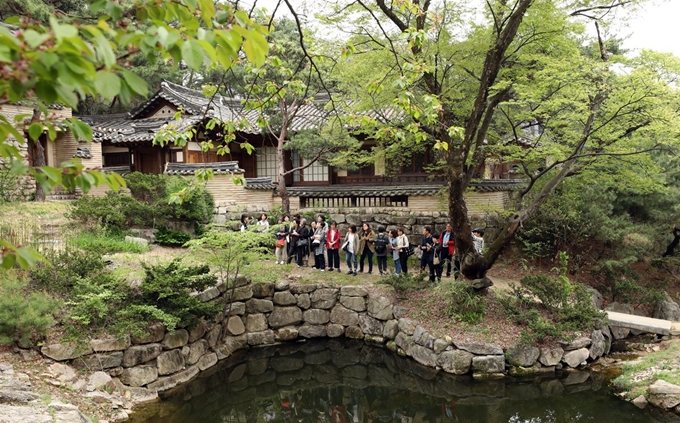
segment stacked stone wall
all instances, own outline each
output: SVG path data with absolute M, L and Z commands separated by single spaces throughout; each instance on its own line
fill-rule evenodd
M 405 317 L 405 309 L 394 304 L 392 299 L 373 289 L 361 286 L 331 286 L 324 284 L 292 284 L 288 282 L 252 284 L 245 277 L 237 277 L 233 288 L 220 284 L 195 295 L 201 300 L 225 304 L 224 310 L 211 321 L 202 321 L 194 327 L 169 332 L 160 324 L 151 326 L 145 337 L 126 336 L 118 339 L 96 339 L 86 343 L 65 343 L 42 346 L 42 354 L 57 361 L 68 361 L 76 368 L 105 371 L 128 387 L 155 392 L 166 391 L 186 382 L 240 350 L 314 338 L 349 338 L 384 346 L 402 356 L 411 357 L 420 364 L 452 374 L 500 375 L 508 374 L 551 373 L 558 369 L 579 367 L 608 353 L 613 338 L 609 329 L 597 330 L 570 343 L 552 348 L 517 346 L 504 350 L 500 345 L 492 344 L 455 342 L 449 338 L 436 337 L 413 320 Z

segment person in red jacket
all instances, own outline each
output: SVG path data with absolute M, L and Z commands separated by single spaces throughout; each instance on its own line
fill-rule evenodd
M 328 258 L 328 271 L 333 271 L 334 267 L 339 273 L 340 271 L 339 251 L 340 247 L 340 237 L 341 239 L 340 231 L 337 227 L 337 221 L 331 221 L 330 228 L 326 234 L 326 247 Z
M 442 260 L 446 265 L 446 277 L 450 277 L 451 275 L 452 264 L 455 251 L 455 234 L 452 229 L 452 226 L 449 222 L 446 226 L 446 230 L 440 235 L 439 242 L 443 249 L 442 254 Z

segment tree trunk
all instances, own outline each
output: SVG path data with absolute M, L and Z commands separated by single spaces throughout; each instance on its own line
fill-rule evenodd
M 35 143 L 33 151 L 34 152 L 33 161 L 33 167 L 38 168 L 46 165 L 45 151 L 39 137 L 39 140 L 28 140 Z M 44 202 L 46 199 L 46 195 L 44 190 L 41 184 L 36 181 L 35 201 Z M 36 107 L 33 111 L 33 115 L 31 119 L 31 123 L 41 122 L 41 114 L 40 110 Z M 38 172 L 40 171 L 36 169 Z
M 284 214 L 290 214 L 290 198 L 286 186 L 286 182 L 285 178 L 286 174 L 284 148 L 287 131 L 287 121 L 284 116 L 282 128 L 277 138 L 277 148 L 278 170 L 278 189 L 282 204 L 282 210 Z
M 675 248 L 677 247 L 680 242 L 680 228 L 675 228 L 673 229 L 673 233 L 674 237 L 673 241 L 668 245 L 666 250 L 662 256 L 663 257 L 668 257 L 673 255 L 674 253 Z

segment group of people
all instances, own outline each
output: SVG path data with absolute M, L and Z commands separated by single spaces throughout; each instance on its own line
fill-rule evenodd
M 345 251 L 345 259 L 348 269 L 347 274 L 356 275 L 366 269 L 368 274 L 373 274 L 373 257 L 376 256 L 378 275 L 383 276 L 388 275 L 388 256 L 392 257 L 395 274 L 408 273 L 408 258 L 413 255 L 416 247 L 410 244 L 403 228 L 388 231 L 380 225 L 376 233 L 368 223 L 363 223 L 360 229 L 351 224 L 343 237 L 336 221 L 326 222 L 325 216 L 319 215 L 309 225 L 306 219 L 297 214 L 292 217 L 285 215 L 278 219 L 278 224 L 275 228 L 276 264 L 289 264 L 294 260 L 299 267 L 306 266 L 311 254 L 314 258 L 313 268 L 322 271 L 340 271 L 340 250 Z M 446 268 L 446 277 L 457 274 L 460 268 L 460 263 L 456 255 L 455 237 L 451 224 L 447 224 L 445 231 L 440 234 L 433 232 L 430 226 L 424 226 L 421 243 L 416 248 L 421 250 L 420 271 L 429 271 L 430 282 L 440 281 Z M 483 229 L 475 229 L 472 235 L 475 247 L 481 255 L 484 246 Z M 268 232 L 270 228 L 267 216 L 264 212 L 256 223 L 258 232 Z M 241 231 L 246 231 L 250 220 L 244 214 L 241 219 Z

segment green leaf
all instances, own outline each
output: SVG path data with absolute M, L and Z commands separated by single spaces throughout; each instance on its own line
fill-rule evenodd
M 145 80 L 140 77 L 134 73 L 128 70 L 123 70 L 122 72 L 125 81 L 130 89 L 136 93 L 142 96 L 148 96 L 148 86 Z
M 40 167 L 41 171 L 52 181 L 56 183 L 61 183 L 62 176 L 62 172 L 61 169 L 54 168 L 54 167 L 47 166 L 44 166 Z
M 110 72 L 106 71 L 98 71 L 97 76 L 95 82 L 95 88 L 98 92 L 102 96 L 107 99 L 111 99 L 115 97 L 120 91 L 121 86 L 121 82 L 118 76 Z
M 65 38 L 76 37 L 78 34 L 76 27 L 68 24 L 63 25 L 58 22 L 55 16 L 50 16 L 49 21 L 53 31 L 57 39 L 61 40 Z
M 31 49 L 35 49 L 42 44 L 48 39 L 50 38 L 50 34 L 41 34 L 34 30 L 30 29 L 24 32 L 24 39 L 28 45 Z
M 185 62 L 187 66 L 195 70 L 198 70 L 202 64 L 204 59 L 204 52 L 202 47 L 198 41 L 194 40 L 188 40 L 183 43 L 181 50 L 182 52 L 182 57 Z
M 95 38 L 95 44 L 97 48 L 97 52 L 98 56 L 105 64 L 106 68 L 110 68 L 114 66 L 116 62 L 116 58 L 113 50 L 110 43 L 102 33 L 98 33 Z
M 203 20 L 205 24 L 208 28 L 212 28 L 212 21 L 215 15 L 215 7 L 212 0 L 199 0 L 198 2 Z
M 244 51 L 249 60 L 259 67 L 264 65 L 268 49 L 268 44 L 266 38 L 260 33 L 256 31 L 249 31 L 248 36 L 243 46 Z
M 32 140 L 36 141 L 39 139 L 43 132 L 44 128 L 43 124 L 39 122 L 33 122 L 29 127 L 29 135 Z

